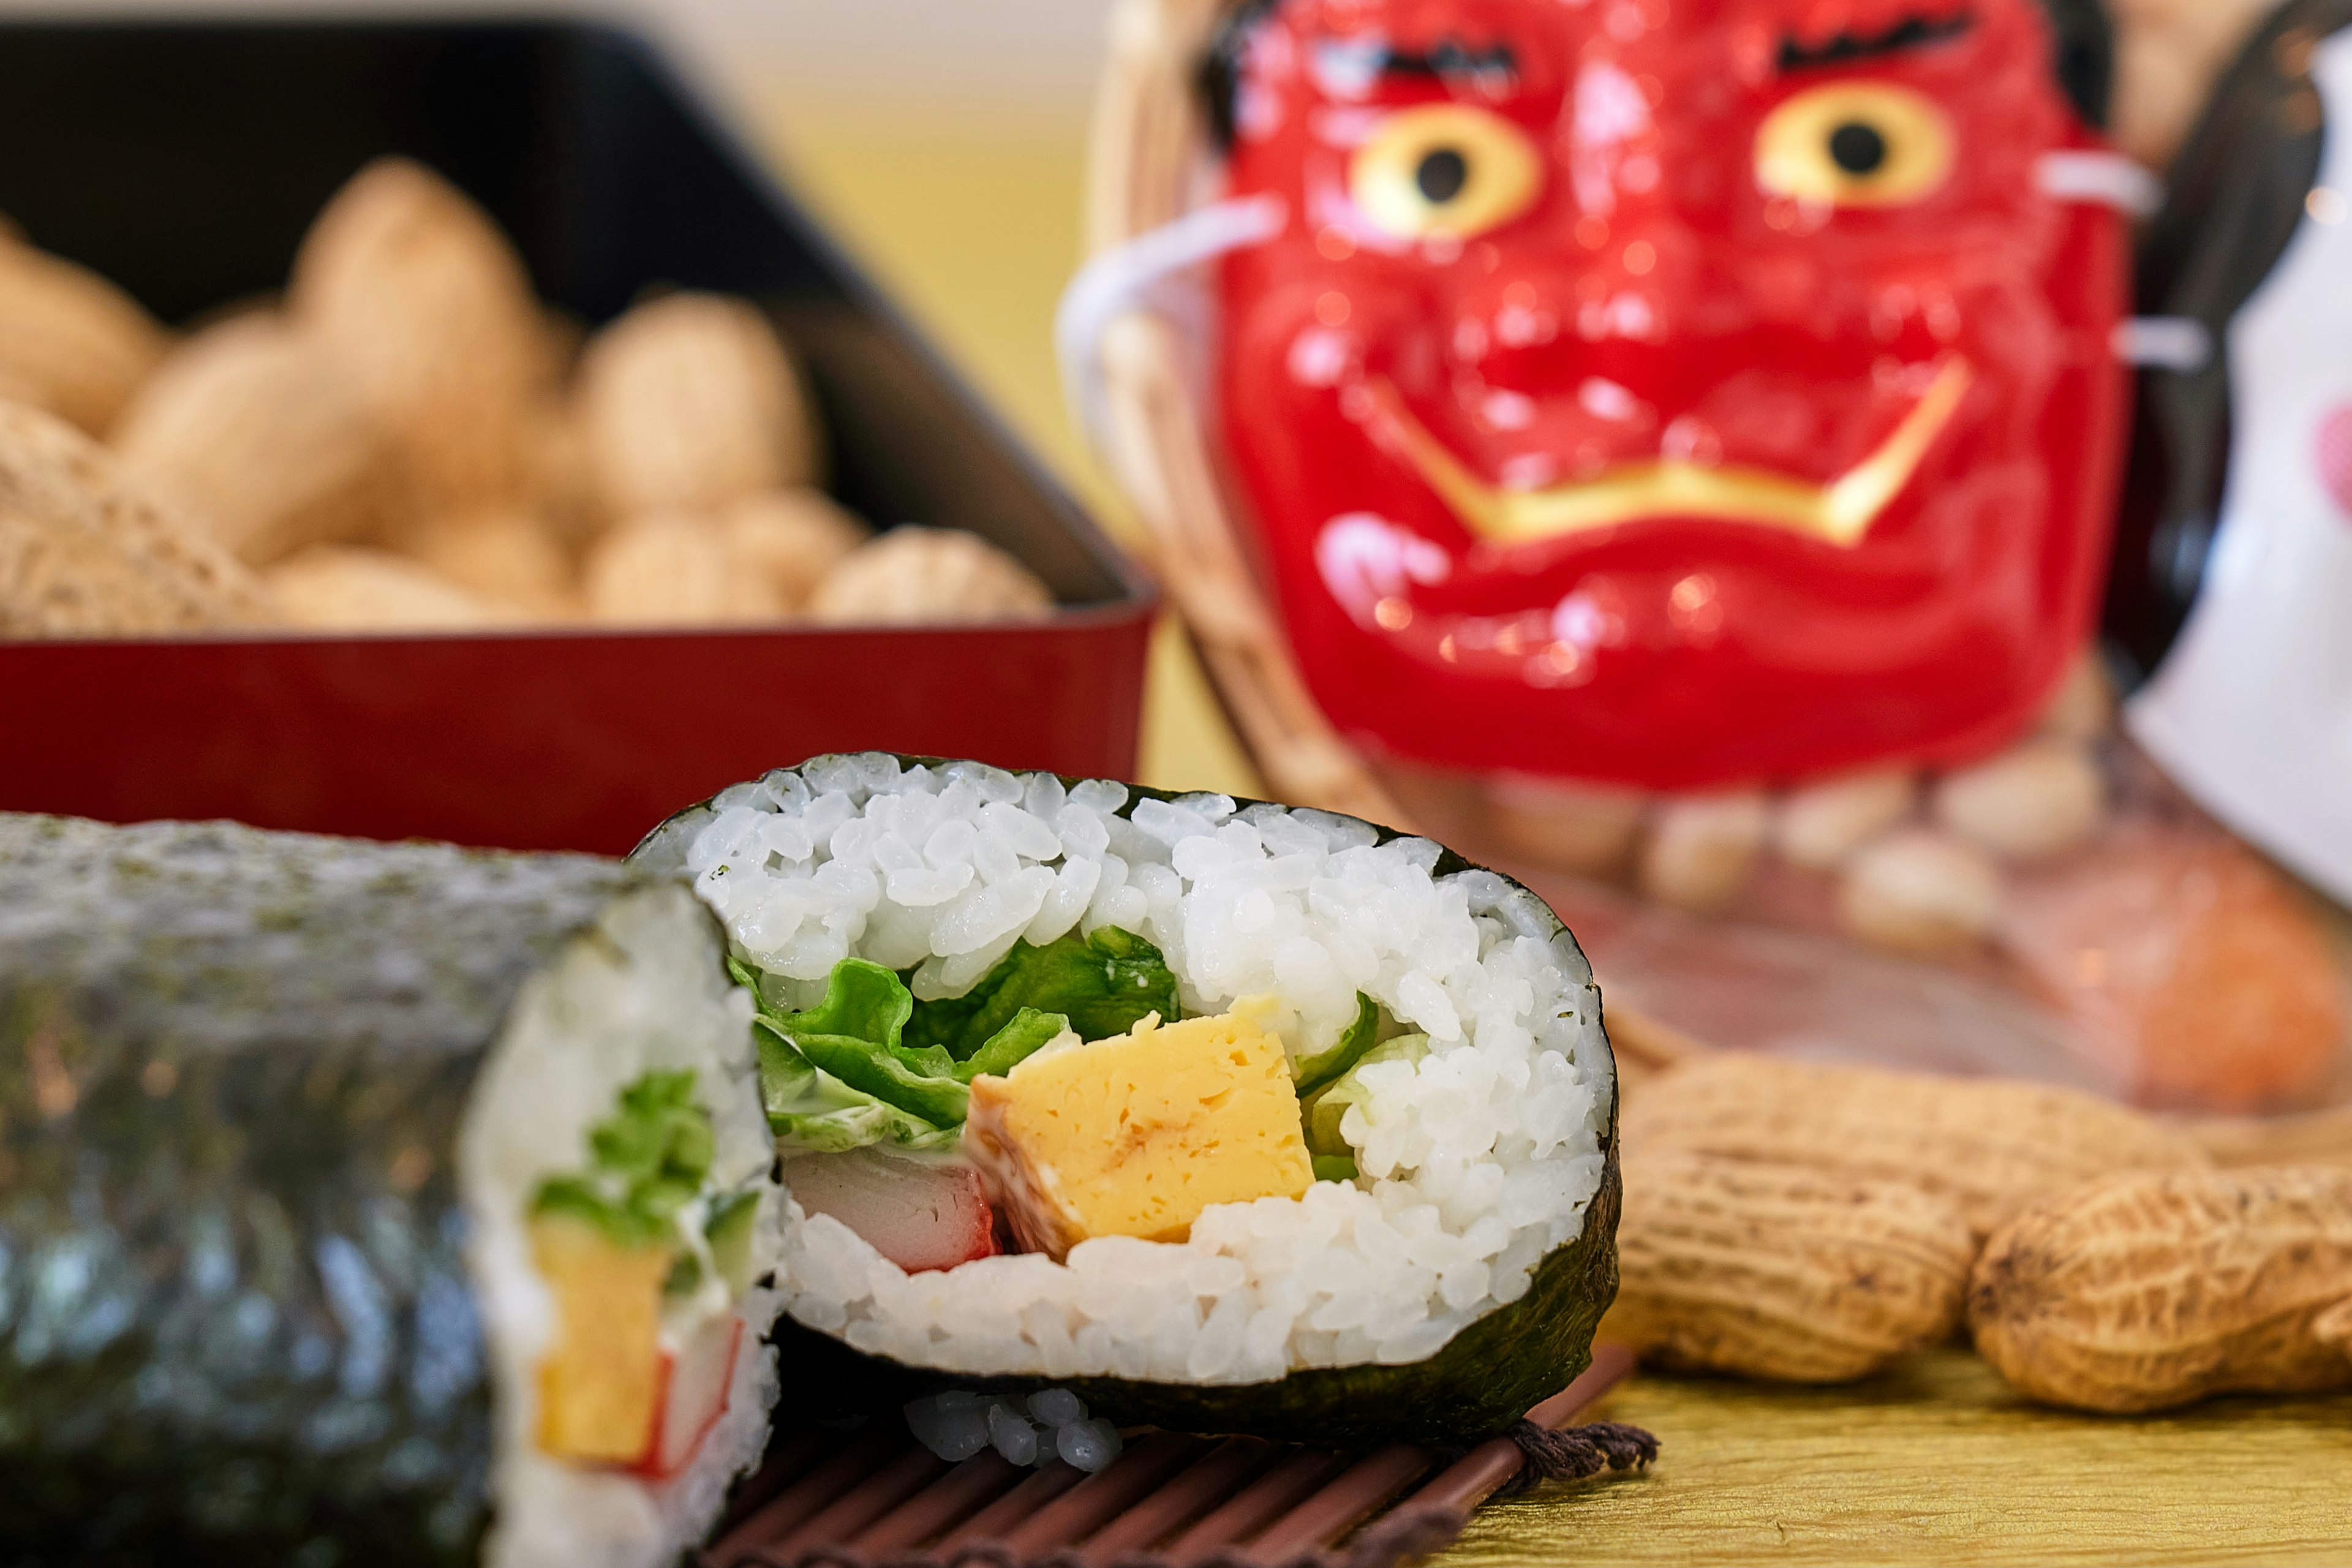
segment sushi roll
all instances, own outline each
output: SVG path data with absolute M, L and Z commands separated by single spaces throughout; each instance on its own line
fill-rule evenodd
M 1615 1292 L 1615 1077 L 1595 985 L 1578 944 L 1540 899 L 1431 843 L 1323 811 L 874 753 L 821 758 L 738 786 L 663 825 L 635 853 L 641 865 L 684 874 L 725 922 L 736 976 L 756 993 L 763 1091 L 786 1189 L 778 1288 L 786 1297 L 783 1352 L 803 1395 L 831 1352 L 873 1395 L 990 1389 L 1041 1412 L 1076 1398 L 1100 1421 L 1349 1445 L 1458 1442 L 1502 1431 L 1588 1364 L 1591 1329 Z M 919 1430 L 951 1406 L 910 1409 Z
M 779 1310 L 773 1149 L 759 1098 L 747 997 L 728 981 L 717 924 L 681 884 L 614 861 L 268 834 L 223 824 L 132 826 L 0 815 L 0 1557 L 19 1563 L 257 1562 L 650 1568 L 699 1540 L 766 1440 L 778 1378 L 763 1341 Z

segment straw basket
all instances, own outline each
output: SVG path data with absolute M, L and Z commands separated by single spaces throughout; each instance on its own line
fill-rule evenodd
M 1150 532 L 1167 589 L 1186 623 L 1233 722 L 1276 797 L 1411 828 L 1403 805 L 1359 753 L 1336 733 L 1307 692 L 1275 609 L 1253 567 L 1245 527 L 1220 472 L 1194 395 L 1200 366 L 1186 363 L 1177 331 L 1165 321 L 1138 311 L 1112 321 L 1101 339 L 1105 453 L 1124 491 Z M 1093 127 L 1087 238 L 1097 252 L 1159 227 L 1190 209 L 1213 180 L 1213 158 L 1197 85 L 1197 68 L 1217 24 L 1236 0 L 1119 0 L 1112 17 L 1109 57 Z

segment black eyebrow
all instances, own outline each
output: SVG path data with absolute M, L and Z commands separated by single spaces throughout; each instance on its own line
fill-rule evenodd
M 1853 62 L 1927 46 L 1959 36 L 1974 26 L 1974 16 L 1965 10 L 1943 19 L 1910 16 L 1880 33 L 1866 36 L 1842 31 L 1814 46 L 1784 35 L 1780 46 L 1778 66 L 1782 73 Z
M 1443 38 L 1424 51 L 1398 50 L 1382 39 L 1363 38 L 1354 46 L 1363 57 L 1358 68 L 1366 85 L 1386 75 L 1464 82 L 1492 97 L 1510 91 L 1517 81 L 1516 52 L 1506 43 L 1472 47 L 1457 38 Z M 1198 84 L 1206 98 L 1212 135 L 1218 148 L 1229 147 L 1234 138 L 1235 94 L 1244 68 L 1244 58 L 1252 35 L 1279 10 L 1286 0 L 1237 0 L 1227 10 L 1198 67 Z M 1317 51 L 1351 47 L 1338 40 L 1324 38 L 1309 46 Z
M 1382 74 L 1441 79 L 1471 79 L 1486 87 L 1507 81 L 1516 75 L 1516 55 L 1508 44 L 1497 43 L 1482 48 L 1470 47 L 1459 39 L 1443 38 L 1422 54 L 1388 47 L 1383 52 L 1380 68 Z

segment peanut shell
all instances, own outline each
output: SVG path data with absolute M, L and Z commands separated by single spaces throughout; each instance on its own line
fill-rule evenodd
M 1979 1237 L 2036 1203 L 2117 1171 L 2204 1169 L 2210 1160 L 2189 1134 L 2122 1106 L 2072 1089 L 2002 1079 L 1947 1078 L 1865 1068 L 1803 1063 L 1728 1050 L 1706 1056 L 1668 1074 L 1624 1109 L 1623 1135 L 1629 1156 L 1680 1152 L 1815 1170 L 1854 1180 L 1906 1183 L 1951 1201 Z
M 0 395 L 49 410 L 89 435 L 103 436 L 134 391 L 164 355 L 170 337 L 136 302 L 99 274 L 9 238 L 0 238 Z
M 1896 832 L 1863 847 L 1843 867 L 1837 889 L 1837 910 L 1842 928 L 1858 939 L 1889 951 L 1941 956 L 1981 943 L 1997 921 L 2002 884 L 2000 871 L 1979 848 L 1952 836 L 1928 829 L 1915 828 Z
M 522 262 L 496 227 L 474 204 L 432 171 L 406 159 L 383 157 L 361 171 L 320 212 L 297 254 L 289 298 L 294 320 L 330 346 L 393 435 L 421 507 L 443 510 L 525 499 L 532 478 L 533 411 L 552 387 L 551 348 Z
M 264 624 L 276 618 L 268 594 L 246 568 L 199 529 L 161 509 L 121 476 L 111 455 L 57 416 L 22 405 L 0 404 L 0 637 L 152 635 Z
M 802 489 L 749 496 L 723 509 L 716 520 L 736 560 L 768 581 L 787 606 L 797 610 L 806 603 L 822 579 L 870 536 L 865 525 L 819 490 Z
M 250 565 L 263 565 L 306 545 L 358 539 L 380 525 L 388 488 L 395 482 L 385 431 L 330 351 L 269 312 L 241 315 L 191 337 L 170 355 L 133 399 L 115 428 L 112 443 L 127 473 L 196 522 Z
M 530 416 L 525 437 L 529 477 L 526 487 L 535 510 L 560 542 L 575 554 L 612 521 L 605 515 L 589 459 L 589 444 L 583 423 L 572 401 L 550 399 L 536 405 Z
M 585 591 L 590 612 L 596 620 L 630 625 L 713 625 L 783 619 L 792 608 L 766 574 L 740 559 L 720 526 L 706 517 L 656 515 L 625 523 L 602 538 L 592 550 L 585 567 Z
M 383 550 L 366 547 L 321 545 L 305 550 L 270 568 L 266 577 L 289 624 L 320 631 L 367 633 L 469 630 L 488 626 L 511 618 L 419 563 Z
M 1052 613 L 1051 592 L 1024 564 L 978 536 L 960 531 L 901 525 L 872 540 L 839 562 L 814 591 L 806 609 L 812 620 L 837 624 L 943 624 L 1041 619 Z
M 1823 1171 L 1675 1152 L 1645 1152 L 1627 1160 L 1623 1211 L 1618 1229 L 1620 1287 L 1604 1331 L 1661 1365 L 1800 1383 L 1836 1383 L 1865 1376 L 1906 1354 L 1946 1340 L 1958 1323 L 1976 1237 L 1952 1204 L 1903 1182 L 1862 1181 Z
M 2114 1177 L 2018 1215 L 1991 1237 L 1976 1264 L 1969 1291 L 1969 1316 L 1979 1351 L 2020 1390 L 2049 1403 L 2116 1414 L 2163 1409 L 2225 1392 L 2295 1393 L 2352 1387 L 2352 1356 L 2346 1355 L 2343 1312 L 2352 1299 L 2352 1169 L 2278 1165 L 2244 1171 L 2141 1173 Z
M 570 560 L 547 525 L 533 514 L 518 509 L 505 508 L 445 515 L 401 532 L 396 542 L 402 550 L 456 585 L 488 604 L 514 610 L 520 616 L 545 620 L 585 613 Z
M 1918 794 L 1917 775 L 1909 769 L 1890 769 L 1825 780 L 1789 791 L 1776 805 L 1772 835 L 1780 857 L 1791 864 L 1812 870 L 1831 870 L 1861 847 L 1887 831 L 1909 814 Z
M 588 458 L 605 511 L 614 518 L 660 511 L 709 513 L 751 495 L 817 482 L 818 447 L 811 405 L 785 349 L 762 313 L 744 300 L 709 294 L 678 292 L 635 307 L 592 338 L 582 359 L 579 395 Z

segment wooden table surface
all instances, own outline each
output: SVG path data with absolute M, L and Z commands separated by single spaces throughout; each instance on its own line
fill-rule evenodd
M 1954 1348 L 1926 1353 L 1864 1384 L 1810 1390 L 1639 1373 L 1595 1413 L 1651 1428 L 1664 1447 L 1651 1473 L 1490 1506 L 1439 1563 L 1447 1568 L 1501 1568 L 1530 1563 L 2345 1563 L 2352 1561 L 2352 1395 L 2290 1400 L 2224 1399 L 2168 1416 L 2123 1419 L 2068 1415 L 2023 1402 L 1973 1354 Z
M 1439 1563 L 1456 1568 L 1565 1563 L 2352 1563 L 2352 1399 L 2219 1402 L 2177 1416 L 2132 1420 L 2074 1417 L 2023 1404 L 1971 1354 L 1934 1352 L 1864 1385 L 1811 1391 L 1640 1374 L 1604 1406 L 1606 1415 L 1650 1427 L 1665 1446 L 1654 1472 L 1490 1507 Z M 1064 416 L 1048 338 L 1053 305 L 1076 258 L 1084 115 L 1066 111 L 942 115 L 935 107 L 824 100 L 782 85 L 758 100 L 765 129 L 818 205 L 1027 439 L 1118 530 L 1122 511 Z M 1249 793 L 1255 779 L 1181 641 L 1164 637 L 1155 655 L 1142 763 L 1145 783 Z

